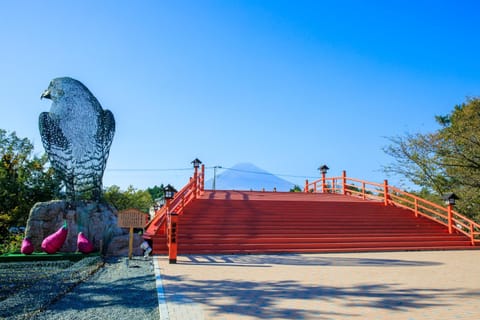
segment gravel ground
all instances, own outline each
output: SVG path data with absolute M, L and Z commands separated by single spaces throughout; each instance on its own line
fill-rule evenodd
M 136 320 L 159 319 L 158 302 L 153 266 L 151 257 L 146 260 L 142 257 L 135 257 L 131 260 L 121 256 L 121 258 L 109 258 L 103 262 L 100 258 L 90 261 L 82 260 L 57 274 L 41 280 L 35 285 L 20 292 L 5 300 L 0 302 L 0 319 L 32 319 L 36 320 L 55 319 L 112 319 L 119 320 L 123 319 Z

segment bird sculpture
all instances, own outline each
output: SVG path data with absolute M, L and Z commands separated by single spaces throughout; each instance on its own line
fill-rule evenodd
M 115 128 L 115 121 L 112 112 L 108 110 L 103 110 L 99 102 L 86 86 L 79 81 L 68 77 L 54 78 L 40 97 L 52 100 L 50 112 L 41 112 L 39 119 L 39 126 L 42 142 L 52 166 L 65 185 L 65 191 L 68 199 L 72 201 L 89 199 L 100 200 L 102 192 L 102 179 L 114 134 Z

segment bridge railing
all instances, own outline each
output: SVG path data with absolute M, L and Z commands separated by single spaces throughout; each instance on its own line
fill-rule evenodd
M 404 208 L 413 211 L 416 217 L 422 216 L 441 224 L 448 228 L 449 233 L 458 232 L 466 235 L 474 246 L 480 244 L 480 224 L 453 210 L 453 206 L 449 204 L 446 208 L 395 187 L 388 185 L 387 179 L 382 183 L 371 182 L 347 177 L 345 170 L 340 177 L 328 177 L 323 176 L 321 179 L 311 182 L 306 181 L 304 191 L 306 192 L 329 193 L 334 193 L 353 196 L 368 200 L 383 202 L 385 206 L 392 205 Z
M 167 243 L 169 250 L 170 261 L 176 260 L 176 256 L 177 240 L 176 235 L 178 231 L 177 216 L 183 214 L 186 206 L 199 196 L 200 196 L 204 189 L 204 184 L 205 168 L 203 164 L 199 173 L 195 170 L 193 177 L 190 178 L 188 183 L 179 191 L 175 193 L 173 199 L 167 199 L 165 205 L 155 212 L 155 214 L 151 221 L 146 226 L 144 236 L 145 239 L 151 239 L 156 235 L 166 235 L 167 239 Z

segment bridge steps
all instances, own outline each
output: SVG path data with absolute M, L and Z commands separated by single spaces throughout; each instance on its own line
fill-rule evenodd
M 462 234 L 449 234 L 447 228 L 425 217 L 417 217 L 409 210 L 392 206 L 386 206 L 382 203 L 336 194 L 276 193 L 221 191 L 206 191 L 202 197 L 192 202 L 179 217 L 178 232 L 178 254 L 252 253 L 287 252 L 327 252 L 421 250 L 474 249 L 468 238 Z M 154 254 L 167 253 L 166 235 L 154 235 L 153 240 Z

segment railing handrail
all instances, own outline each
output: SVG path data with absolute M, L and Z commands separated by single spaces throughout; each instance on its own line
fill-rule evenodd
M 166 217 L 168 213 L 176 212 L 179 215 L 183 214 L 184 208 L 192 201 L 203 192 L 204 188 L 204 178 L 205 170 L 202 164 L 202 169 L 199 174 L 195 174 L 194 177 L 190 177 L 189 181 L 180 191 L 176 192 L 173 199 L 167 201 L 167 203 L 155 212 L 155 217 L 146 225 L 145 229 L 148 229 L 153 222 L 156 225 L 155 232 L 166 222 Z
M 470 238 L 472 246 L 480 242 L 480 224 L 465 216 L 453 210 L 451 205 L 448 207 L 444 207 L 415 195 L 402 190 L 396 187 L 388 185 L 387 179 L 383 184 L 354 178 L 347 177 L 345 171 L 341 177 L 323 177 L 315 181 L 311 182 L 306 181 L 305 185 L 304 192 L 317 192 L 338 193 L 346 195 L 357 196 L 361 197 L 366 200 L 375 200 L 384 202 L 387 205 L 393 205 L 413 211 L 417 217 L 420 215 L 448 227 L 450 234 L 454 230 L 463 234 Z

